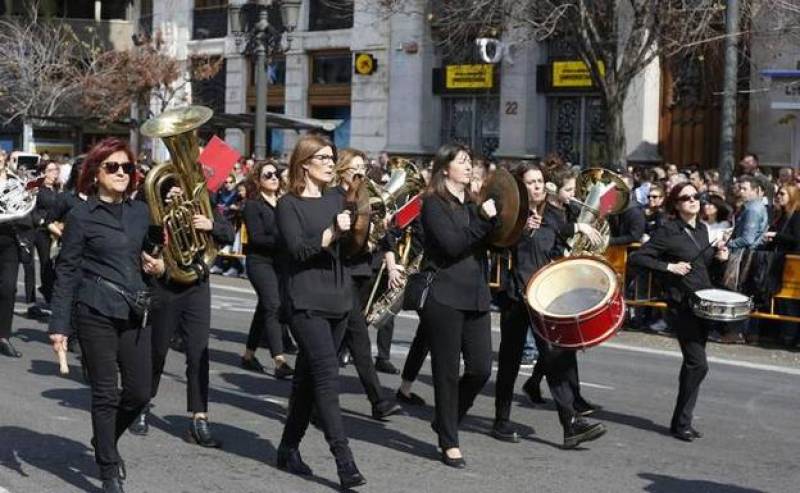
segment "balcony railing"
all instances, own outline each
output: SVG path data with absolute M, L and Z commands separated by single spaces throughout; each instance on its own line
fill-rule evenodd
M 228 10 L 226 6 L 216 7 L 198 8 L 194 9 L 193 14 L 193 20 L 192 39 L 197 40 L 204 39 L 221 38 L 227 36 L 228 30 Z

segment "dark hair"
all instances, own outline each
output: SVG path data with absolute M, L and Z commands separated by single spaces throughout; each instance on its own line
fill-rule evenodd
M 743 175 L 738 178 L 738 183 L 740 184 L 745 182 L 749 183 L 751 188 L 757 188 L 763 192 L 765 191 L 764 181 L 755 176 L 749 175 Z
M 87 154 L 82 164 L 81 170 L 76 189 L 80 193 L 90 196 L 97 194 L 97 176 L 102 162 L 111 155 L 117 152 L 124 152 L 130 163 L 135 163 L 134 155 L 126 141 L 122 139 L 114 137 L 110 137 L 102 140 L 93 146 Z M 138 183 L 138 174 L 134 172 L 130 177 L 129 183 L 124 193 L 127 198 L 136 188 Z
M 239 183 L 239 185 L 244 184 L 247 190 L 247 197 L 251 199 L 260 196 L 260 179 L 263 168 L 269 165 L 275 168 L 276 177 L 280 180 L 279 170 L 277 161 L 271 158 L 267 158 L 269 159 L 256 161 L 254 165 L 252 166 L 246 179 Z M 280 187 L 276 192 L 276 193 L 280 192 Z
M 514 173 L 515 177 L 521 182 L 524 182 L 524 176 L 527 172 L 532 171 L 538 171 L 543 174 L 543 179 L 545 178 L 545 174 L 540 162 L 537 160 L 534 161 L 528 160 L 520 162 L 515 168 Z
M 745 158 L 749 156 L 753 157 L 754 159 L 757 163 L 761 163 L 760 162 L 758 155 L 754 152 L 750 151 L 748 151 L 744 153 L 743 158 Z
M 301 137 L 296 143 L 291 155 L 289 163 L 289 177 L 288 192 L 299 197 L 305 189 L 305 177 L 306 173 L 303 167 L 319 150 L 325 147 L 331 147 L 335 161 L 336 157 L 336 150 L 332 142 L 324 135 L 314 133 L 310 133 Z
M 577 178 L 577 174 L 571 167 L 564 166 L 548 170 L 546 181 L 552 183 L 556 186 L 556 191 L 560 190 L 568 180 Z
M 719 222 L 728 221 L 732 212 L 731 208 L 727 202 L 723 198 L 716 194 L 709 194 L 703 204 L 704 205 L 709 204 L 713 205 L 717 209 L 717 213 L 716 220 Z
M 429 194 L 435 194 L 444 199 L 449 200 L 451 196 L 446 187 L 445 182 L 445 173 L 448 169 L 449 165 L 455 158 L 462 151 L 471 156 L 471 152 L 470 148 L 462 144 L 456 143 L 448 143 L 441 146 L 437 151 L 433 159 L 433 163 L 431 176 L 427 192 Z M 466 199 L 469 200 L 469 194 L 466 194 Z
M 665 209 L 669 214 L 677 215 L 677 207 L 679 203 L 679 198 L 682 191 L 689 186 L 694 187 L 690 182 L 686 181 L 677 184 L 673 186 L 669 193 L 665 202 Z

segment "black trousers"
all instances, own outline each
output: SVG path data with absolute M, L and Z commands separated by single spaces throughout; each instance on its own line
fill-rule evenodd
M 679 389 L 671 423 L 671 430 L 683 431 L 692 425 L 693 412 L 699 393 L 700 386 L 708 372 L 708 366 L 705 349 L 709 330 L 706 321 L 697 317 L 687 308 L 682 309 L 669 307 L 671 318 L 676 324 L 676 331 L 683 358 L 679 376 Z
M 464 311 L 458 310 L 438 302 L 430 295 L 421 314 L 422 324 L 432 329 L 427 332 L 431 350 L 435 400 L 435 424 L 438 429 L 440 447 L 444 450 L 459 446 L 458 435 L 458 425 L 470 408 L 478 394 L 490 377 L 492 353 L 491 343 L 490 312 Z M 463 376 L 459 379 L 460 361 L 463 353 L 465 368 Z
M 347 316 L 336 319 L 327 318 L 304 311 L 297 311 L 292 314 L 291 331 L 299 347 L 288 410 L 288 414 L 281 440 L 280 448 L 293 449 L 298 447 L 308 427 L 312 408 L 316 409 L 318 418 L 331 451 L 338 463 L 350 463 L 353 459 L 344 430 L 339 403 L 337 350 L 343 338 L 347 322 Z
M 523 302 L 514 301 L 509 304 L 508 308 L 501 313 L 501 337 L 498 355 L 498 369 L 496 378 L 495 401 L 495 419 L 499 421 L 508 421 L 510 417 L 510 411 L 514 393 L 514 385 L 519 372 L 525 343 L 530 322 L 527 308 Z
M 575 402 L 581 399 L 579 389 L 579 381 L 576 350 L 560 348 L 552 345 L 543 339 L 534 331 L 534 338 L 539 354 L 539 358 L 542 363 L 542 369 L 547 380 L 549 389 L 555 403 L 562 426 L 566 426 L 575 414 L 574 406 Z
M 152 398 L 156 396 L 169 348 L 170 340 L 176 332 L 180 333 L 186 344 L 187 411 L 194 413 L 206 412 L 208 405 L 209 379 L 209 341 L 210 319 L 210 286 L 208 281 L 203 281 L 189 287 L 171 288 L 157 282 L 153 291 L 154 299 L 150 317 L 152 324 Z
M 410 382 L 415 381 L 428 355 L 430 348 L 425 328 L 421 320 L 419 322 L 402 370 L 402 380 Z
M 150 396 L 151 376 L 151 333 L 149 327 L 141 328 L 134 322 L 106 317 L 83 303 L 78 303 L 74 309 L 73 324 L 78 330 L 78 335 L 91 389 L 91 413 L 93 434 L 96 441 L 95 456 L 102 480 L 117 477 L 120 458 L 117 448 L 118 440 L 148 402 Z M 118 378 L 121 382 L 122 390 L 118 391 Z
M 389 318 L 382 326 L 378 328 L 376 341 L 377 351 L 376 359 L 378 360 L 389 361 L 391 357 L 391 343 L 393 338 L 394 328 L 394 318 Z
M 14 307 L 16 294 L 17 280 L 19 265 L 16 243 L 12 243 L 7 246 L 0 247 L 0 338 L 9 338 L 11 334 Z
M 37 229 L 35 235 L 34 242 L 37 253 L 39 259 L 40 273 L 41 291 L 47 303 L 51 302 L 53 288 L 55 277 L 54 265 L 50 257 L 51 239 L 49 231 L 45 229 Z
M 272 358 L 283 353 L 283 329 L 280 323 L 279 316 L 281 303 L 279 279 L 273 264 L 257 256 L 249 255 L 246 260 L 246 268 L 248 277 L 258 296 L 258 303 L 250 327 L 246 348 L 253 351 L 257 349 L 265 331 L 266 332 L 267 342 Z
M 26 262 L 21 262 L 23 268 L 24 278 L 24 285 L 26 301 L 28 303 L 33 303 L 36 299 L 36 289 L 35 268 L 33 258 L 33 250 L 35 247 L 35 231 L 31 229 L 16 232 L 18 235 L 26 240 L 31 249 L 31 253 L 30 260 Z
M 353 286 L 354 292 L 353 296 L 354 304 L 348 316 L 347 323 L 342 345 L 348 349 L 350 353 L 359 378 L 369 401 L 374 406 L 383 400 L 381 386 L 372 358 L 371 345 L 365 317 L 363 313 L 363 307 L 368 299 L 372 285 L 369 278 L 360 278 L 353 278 Z

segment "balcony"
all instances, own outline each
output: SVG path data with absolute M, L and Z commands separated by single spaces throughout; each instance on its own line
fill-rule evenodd
M 209 39 L 226 37 L 228 32 L 228 10 L 227 6 L 213 6 L 215 7 L 195 8 L 193 11 L 193 20 L 192 39 L 195 40 Z

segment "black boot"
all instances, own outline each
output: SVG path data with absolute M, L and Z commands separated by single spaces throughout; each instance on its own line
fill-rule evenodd
M 310 467 L 303 461 L 298 449 L 288 449 L 279 447 L 277 453 L 277 468 L 295 475 L 306 476 L 311 476 L 313 473 Z
M 498 440 L 513 443 L 518 443 L 520 440 L 518 433 L 513 428 L 508 420 L 495 420 L 494 424 L 491 431 L 491 435 Z
M 2 338 L 0 341 L 0 354 L 13 358 L 21 358 L 22 354 L 18 351 L 16 349 L 7 338 Z
M 339 463 L 337 460 L 337 472 L 339 477 L 342 490 L 345 490 L 366 484 L 367 481 L 358 469 L 355 463 L 352 460 L 345 463 Z
M 202 417 L 200 418 L 193 418 L 190 427 L 189 427 L 187 440 L 192 443 L 208 448 L 219 448 L 222 446 L 221 442 L 213 438 L 210 429 L 207 418 Z
M 149 404 L 144 407 L 142 411 L 133 423 L 129 426 L 128 431 L 133 434 L 139 436 L 146 436 L 149 431 L 149 425 L 147 419 L 149 412 Z
M 580 443 L 594 440 L 606 433 L 606 429 L 602 423 L 591 423 L 584 419 L 578 416 L 572 416 L 564 427 L 564 440 L 563 449 L 575 449 Z
M 372 407 L 372 418 L 379 421 L 386 421 L 388 417 L 401 412 L 402 411 L 402 407 L 396 403 L 389 400 L 382 400 Z
M 103 493 L 124 493 L 124 492 L 120 478 L 110 478 L 102 481 L 102 489 Z

